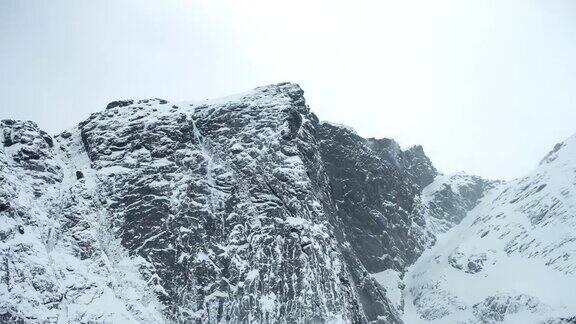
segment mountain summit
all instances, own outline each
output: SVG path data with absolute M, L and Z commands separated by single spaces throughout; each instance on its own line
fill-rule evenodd
M 574 188 L 573 145 L 567 141 L 548 155 L 534 175 L 506 184 L 464 174 L 444 175 L 436 170 L 420 145 L 404 150 L 392 139 L 362 138 L 346 127 L 320 121 L 308 108 L 300 86 L 283 82 L 226 98 L 197 102 L 170 102 L 163 99 L 117 100 L 72 128 L 52 137 L 30 121 L 2 120 L 0 129 L 0 322 L 22 323 L 404 323 L 468 319 L 470 324 L 506 320 L 512 309 L 527 310 L 555 320 L 564 318 L 572 304 L 560 301 L 571 286 L 572 274 Z M 496 286 L 517 259 L 529 280 L 541 273 L 555 277 L 556 298 L 543 291 L 548 279 L 523 290 L 495 291 Z M 495 279 L 490 285 L 479 285 L 481 278 Z M 456 289 L 470 280 L 474 285 Z

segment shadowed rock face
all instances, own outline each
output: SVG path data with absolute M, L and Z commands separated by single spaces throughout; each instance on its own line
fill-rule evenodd
M 343 230 L 354 254 L 358 256 L 369 272 L 378 272 L 388 269 L 402 271 L 418 257 L 424 245 L 424 237 L 421 227 L 422 219 L 414 219 L 412 212 L 415 205 L 415 199 L 421 192 L 423 187 L 432 182 L 437 173 L 429 160 L 424 154 L 420 146 L 403 152 L 397 143 L 390 139 L 363 139 L 348 129 L 325 123 L 319 128 L 319 136 L 321 140 L 321 150 L 326 171 L 330 180 L 332 197 L 336 206 L 336 213 L 345 225 Z
M 398 313 L 386 296 L 386 292 L 369 274 L 389 269 L 401 272 L 418 257 L 427 241 L 424 218 L 415 211 L 420 193 L 438 174 L 419 146 L 404 151 L 391 139 L 363 139 L 345 128 L 322 123 L 309 111 L 299 86 L 285 83 L 256 89 L 234 97 L 201 103 L 170 103 L 161 99 L 115 101 L 74 128 L 52 139 L 33 124 L 10 121 L 2 122 L 1 175 L 15 174 L 1 190 L 0 214 L 8 216 L 7 231 L 2 231 L 0 261 L 9 259 L 25 237 L 30 253 L 17 260 L 22 268 L 34 264 L 49 270 L 36 276 L 48 284 L 29 287 L 27 282 L 15 280 L 16 275 L 10 266 L 0 266 L 3 293 L 8 291 L 13 300 L 28 300 L 27 306 L 8 300 L 0 299 L 0 317 L 41 321 L 56 318 L 65 322 L 249 322 L 280 323 L 365 322 L 401 323 Z M 32 305 L 44 303 L 48 292 L 51 304 L 34 309 Z M 17 177 L 27 179 L 18 192 Z M 32 204 L 27 207 L 21 203 L 24 196 Z M 107 303 L 121 306 L 110 308 Z
M 327 183 L 315 137 L 316 119 L 306 107 L 300 87 L 289 84 L 259 88 L 254 92 L 223 104 L 185 104 L 177 108 L 135 105 L 109 109 L 106 114 L 98 114 L 80 125 L 81 136 L 94 169 L 98 170 L 109 213 L 113 215 L 112 224 L 127 249 L 144 257 L 155 270 L 151 280 L 155 281 L 161 301 L 167 306 L 165 313 L 170 320 L 186 320 L 247 322 L 253 320 L 294 322 L 335 320 L 340 317 L 360 322 L 365 319 L 350 281 L 348 270 L 339 252 L 339 245 L 332 232 Z

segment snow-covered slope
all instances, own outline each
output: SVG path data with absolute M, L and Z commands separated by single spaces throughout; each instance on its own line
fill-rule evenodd
M 94 173 L 85 171 L 83 179 L 77 179 L 76 170 L 88 170 L 90 165 L 78 136 L 72 141 L 66 150 L 59 149 L 60 143 L 38 128 L 35 123 L 6 120 L 0 123 L 1 138 L 0 163 L 0 323 L 77 323 L 81 322 L 122 323 L 163 322 L 159 303 L 140 274 L 141 267 L 147 263 L 137 255 L 130 256 L 117 239 L 107 230 L 110 226 L 108 216 L 95 189 Z
M 477 176 L 469 175 L 461 172 L 459 173 L 447 175 L 441 174 L 436 177 L 432 183 L 425 187 L 417 198 L 417 203 L 413 213 L 420 216 L 425 223 L 425 229 L 428 236 L 426 247 L 429 247 L 435 244 L 436 236 L 445 232 L 461 222 L 472 208 L 477 205 L 484 194 L 498 184 L 498 181 L 487 180 Z
M 417 240 L 417 243 L 410 243 L 403 245 L 414 250 L 403 251 L 403 255 L 409 255 L 414 258 L 419 257 L 424 250 L 434 245 L 437 237 L 459 223 L 472 208 L 476 206 L 487 190 L 493 187 L 497 182 L 486 180 L 476 176 L 472 176 L 462 173 L 449 175 L 437 174 L 433 181 L 426 186 L 414 196 L 413 203 L 409 217 L 414 225 L 410 227 L 392 224 L 392 227 L 397 229 L 410 228 L 409 238 Z M 376 271 L 372 275 L 385 289 L 390 300 L 396 309 L 403 311 L 405 302 L 403 294 L 405 287 L 403 279 L 408 266 L 413 263 L 415 259 L 409 259 L 390 267 Z M 389 223 L 382 231 L 386 236 L 391 231 Z M 396 213 L 401 213 L 402 209 L 398 207 Z M 389 212 L 385 215 L 395 215 Z M 388 178 L 386 182 L 392 182 Z M 396 258 L 398 262 L 402 258 Z M 395 219 L 390 217 L 386 219 Z
M 437 244 L 431 249 L 426 251 L 410 269 L 405 278 L 405 323 L 576 323 L 576 140 L 575 136 L 558 145 L 541 163 L 535 171 L 523 178 L 498 185 L 468 215 L 460 224 L 439 237 Z

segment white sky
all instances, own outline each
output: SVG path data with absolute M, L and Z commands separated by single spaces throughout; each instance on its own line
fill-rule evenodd
M 309 105 L 319 118 L 352 126 L 363 136 L 395 138 L 403 147 L 419 143 L 442 172 L 464 171 L 492 178 L 510 178 L 526 174 L 558 142 L 576 132 L 576 1 L 524 0 L 465 1 L 461 0 L 412 1 L 230 0 L 107 0 L 103 1 L 59 0 L 1 0 L 0 8 L 0 118 L 33 119 L 44 129 L 54 132 L 71 127 L 115 99 L 161 97 L 170 100 L 197 100 L 245 91 L 257 86 L 283 81 L 297 82 L 304 88 Z

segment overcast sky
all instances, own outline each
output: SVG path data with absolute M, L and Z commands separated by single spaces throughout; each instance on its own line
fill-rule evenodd
M 32 119 L 52 134 L 73 126 L 114 99 L 161 97 L 170 100 L 198 100 L 241 92 L 262 85 L 284 81 L 298 82 L 303 88 L 310 107 L 321 119 L 350 125 L 364 137 L 394 137 L 404 147 L 420 143 L 439 169 L 447 173 L 463 171 L 488 177 L 509 179 L 529 172 L 555 144 L 576 132 L 576 1 L 526 0 L 464 1 L 460 0 L 418 1 L 370 1 L 174 0 L 108 0 L 104 1 L 56 0 L 1 0 L 0 8 L 0 118 Z

